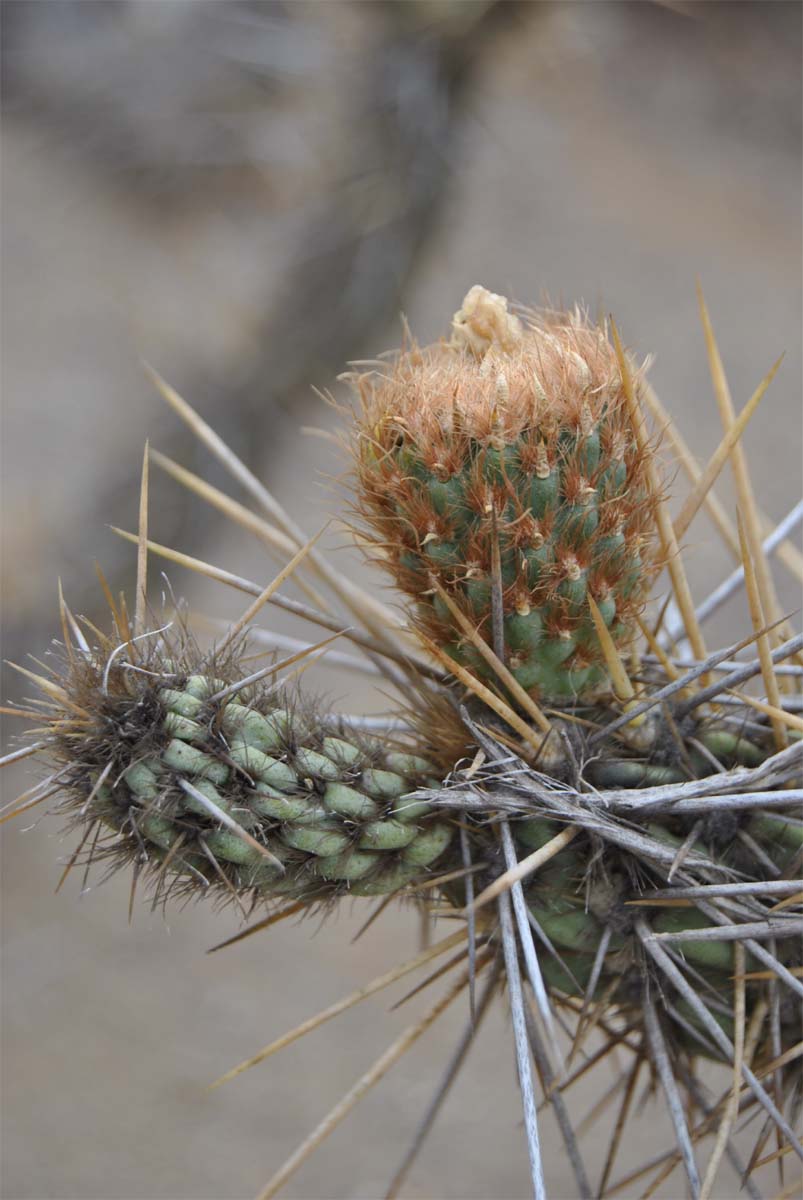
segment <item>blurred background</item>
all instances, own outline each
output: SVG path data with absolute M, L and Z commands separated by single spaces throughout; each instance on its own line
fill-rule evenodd
M 3 658 L 45 653 L 56 626 L 56 578 L 76 611 L 97 613 L 96 558 L 117 588 L 131 585 L 133 554 L 107 527 L 134 528 L 143 441 L 243 498 L 160 402 L 140 365 L 146 359 L 202 412 L 311 534 L 341 505 L 330 482 L 345 466 L 332 442 L 308 432 L 338 426 L 312 389 L 330 387 L 347 360 L 374 355 L 398 342 L 402 310 L 422 341 L 442 335 L 468 287 L 477 282 L 526 302 L 584 300 L 593 311 L 612 311 L 630 347 L 656 356 L 650 379 L 702 462 L 720 440 L 693 290 L 701 278 L 738 408 L 782 350 L 786 361 L 745 437 L 763 510 L 778 521 L 801 496 L 801 6 L 790 3 L 496 3 L 491 0 L 271 2 L 267 0 L 3 0 L 3 28 Z M 83 893 L 75 876 L 55 899 L 58 864 L 70 851 L 52 818 L 4 831 L 2 1195 L 11 1200 L 238 1200 L 251 1194 L 411 1017 L 379 998 L 213 1095 L 203 1085 L 263 1043 L 417 949 L 417 915 L 393 909 L 352 946 L 367 903 L 347 907 L 323 929 L 284 926 L 209 959 L 203 950 L 236 930 L 236 914 L 193 909 L 163 917 L 141 904 L 128 928 L 126 879 Z M 406 1186 L 408 1197 L 526 1197 L 527 1168 L 509 1031 L 498 1005 Z M 285 1189 L 290 1198 L 377 1197 L 394 1169 L 465 1016 L 450 1013 Z M 274 570 L 262 547 L 153 471 L 151 536 L 264 584 Z M 702 598 L 732 566 L 704 516 L 687 535 L 692 589 Z M 171 567 L 170 583 L 197 610 L 214 617 L 238 616 L 243 599 Z M 382 711 L 388 699 L 358 680 L 321 668 L 314 684 L 348 710 Z M 657 1103 L 622 1161 L 636 1161 L 668 1137 Z M 384 581 L 353 559 L 336 527 L 326 537 L 338 564 L 381 593 Z M 747 612 L 740 596 L 724 611 L 710 644 L 741 634 Z M 571 1198 L 574 1185 L 560 1153 L 550 1157 L 549 1195 Z M 785 610 L 799 608 L 800 587 L 781 565 L 776 576 Z M 589 1158 L 599 1164 L 610 1124 L 604 1120 L 588 1135 Z M 304 637 L 310 633 L 271 611 L 270 627 Z M 2 780 L 7 800 L 25 785 L 23 771 Z M 10 674 L 3 695 L 20 698 L 27 688 Z M 581 1117 L 597 1092 L 574 1098 Z M 727 479 L 719 490 L 734 513 Z

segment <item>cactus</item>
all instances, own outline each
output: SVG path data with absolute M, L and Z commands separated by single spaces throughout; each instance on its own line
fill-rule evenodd
M 487 643 L 492 644 L 492 595 L 498 579 L 503 614 L 502 631 L 508 666 L 518 682 L 534 696 L 562 700 L 591 693 L 607 682 L 605 660 L 587 599 L 593 597 L 616 645 L 627 644 L 650 589 L 657 564 L 654 512 L 656 500 L 649 469 L 650 447 L 644 446 L 622 385 L 617 359 L 604 330 L 590 325 L 583 314 L 525 314 L 523 320 L 507 312 L 507 301 L 477 286 L 471 289 L 454 319 L 452 340 L 424 349 L 412 344 L 383 370 L 352 377 L 360 402 L 355 453 L 359 508 L 398 587 L 415 602 L 411 618 L 450 656 L 482 677 L 493 677 L 493 670 L 462 632 L 437 585 L 456 603 Z
M 80 695 L 84 719 L 77 725 L 66 712 L 66 727 L 54 736 L 53 751 L 63 773 L 64 805 L 85 832 L 101 827 L 108 836 L 93 853 L 110 855 L 114 863 L 147 862 L 158 879 L 167 876 L 184 892 L 249 893 L 261 901 L 285 896 L 311 903 L 330 900 L 345 889 L 354 895 L 376 895 L 399 890 L 413 879 L 422 880 L 453 839 L 451 826 L 433 816 L 429 804 L 403 799 L 421 783 L 437 783 L 432 764 L 403 750 L 381 747 L 331 717 L 326 724 L 314 707 L 274 688 L 238 678 L 235 667 L 242 654 L 241 645 L 219 664 L 205 664 L 194 644 L 163 641 L 150 649 L 147 664 L 108 659 L 114 642 L 105 640 L 66 667 L 65 694 Z
M 306 564 L 349 610 L 357 630 L 302 604 L 296 610 L 355 641 L 406 697 L 401 740 L 376 740 L 271 681 L 275 668 L 246 674 L 242 631 L 276 589 L 226 577 L 258 598 L 216 648 L 203 654 L 184 628 L 133 634 L 122 605 L 108 637 L 89 624 L 91 645 L 64 604 L 62 670 L 36 677 L 43 696 L 21 712 L 46 723 L 26 753 L 49 758 L 56 768 L 18 813 L 61 791 L 61 809 L 83 836 L 75 857 L 148 873 L 158 896 L 244 898 L 253 906 L 288 900 L 269 920 L 344 897 L 425 892 L 467 926 L 412 962 L 413 967 L 468 941 L 431 980 L 457 965 L 459 980 L 398 1042 L 406 1049 L 481 971 L 489 983 L 476 1017 L 502 978 L 509 996 L 536 1195 L 542 1196 L 530 1054 L 558 1118 L 580 1196 L 592 1195 L 562 1096 L 587 1065 L 559 1079 L 541 1033 L 524 1008 L 522 978 L 527 973 L 543 1030 L 552 1032 L 557 1011 L 574 1024 L 574 1055 L 592 1028 L 634 1056 L 599 1194 L 603 1192 L 643 1063 L 664 1090 L 691 1196 L 708 1195 L 722 1153 L 748 1178 L 773 1128 L 783 1150 L 803 1154 L 786 1114 L 797 1102 L 802 823 L 788 811 L 800 802 L 803 722 L 779 687 L 774 664 L 784 663 L 790 692 L 801 685 L 803 638 L 761 628 L 774 606 L 760 591 L 745 542 L 741 549 L 759 654 L 753 662 L 725 667 L 735 648 L 707 657 L 697 636 L 694 665 L 681 671 L 643 621 L 651 656 L 633 643 L 634 628 L 660 562 L 655 529 L 663 503 L 627 360 L 579 315 L 511 315 L 504 299 L 475 287 L 455 319 L 451 341 L 423 351 L 409 344 L 384 373 L 352 377 L 362 402 L 356 438 L 358 505 L 401 588 L 413 602 L 413 624 L 458 682 L 417 657 L 405 630 L 324 561 L 272 499 L 277 520 L 300 547 L 279 581 Z M 267 1200 L 396 1057 L 385 1053 L 261 1193 Z M 736 1116 L 752 1108 L 768 1118 L 748 1164 L 741 1163 L 727 1136 Z M 700 1056 L 736 1066 L 728 1091 L 706 1114 Z M 212 574 L 214 569 L 147 541 L 139 533 L 136 630 L 144 626 L 147 548 Z M 702 1185 L 692 1143 L 716 1125 L 719 1135 Z M 243 1067 L 343 1009 L 354 997 L 305 1022 Z M 412 968 L 404 964 L 355 994 L 362 999 Z M 767 702 L 734 690 L 761 674 Z M 705 1115 L 690 1129 L 681 1093 Z M 453 1076 L 448 1072 L 429 1113 L 434 1114 Z M 463 1045 L 468 1047 L 479 1023 L 470 1015 Z M 625 646 L 636 690 L 617 652 Z

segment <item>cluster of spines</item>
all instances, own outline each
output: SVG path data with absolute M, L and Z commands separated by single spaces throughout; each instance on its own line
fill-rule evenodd
M 537 871 L 525 888 L 529 913 L 540 933 L 553 949 L 539 960 L 547 987 L 582 1000 L 597 969 L 596 991 L 605 994 L 607 1004 L 629 1009 L 643 984 L 643 963 L 635 924 L 644 910 L 625 902 L 641 894 L 650 905 L 649 873 L 632 858 L 612 856 L 603 861 L 595 857 L 593 844 L 584 833 Z M 658 818 L 644 823 L 645 834 L 685 859 L 714 863 L 721 878 L 755 879 L 757 857 L 766 863 L 773 878 L 783 879 L 792 875 L 803 851 L 803 831 L 799 824 L 748 812 L 741 819 L 725 814 L 707 821 Z M 674 952 L 682 959 L 685 968 L 709 996 L 724 1002 L 717 1010 L 720 1025 L 732 1039 L 735 1025 L 729 1008 L 736 962 L 733 940 L 716 938 L 712 913 L 687 902 L 685 907 L 654 907 L 649 918 L 650 934 L 672 936 Z M 682 996 L 675 996 L 667 1011 L 667 1032 L 684 1052 L 722 1058 Z M 541 849 L 560 833 L 563 824 L 543 817 L 531 817 L 514 823 L 515 838 L 524 853 Z M 799 1006 L 789 997 L 779 1011 L 778 1036 L 783 1046 L 792 1046 L 799 1035 Z M 748 952 L 746 994 L 748 1017 L 765 996 L 762 964 Z M 802 949 L 794 925 L 787 934 L 778 934 L 777 945 L 781 960 L 788 968 L 800 970 Z M 712 934 L 703 940 L 694 937 L 696 930 Z M 605 952 L 601 961 L 598 953 L 604 938 Z M 754 917 L 768 913 L 755 908 Z

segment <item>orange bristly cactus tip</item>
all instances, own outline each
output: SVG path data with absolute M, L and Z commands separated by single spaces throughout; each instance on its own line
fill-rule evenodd
M 407 346 L 384 371 L 352 376 L 359 402 L 354 445 L 358 506 L 374 544 L 399 587 L 413 600 L 412 621 L 459 663 L 487 678 L 492 670 L 455 623 L 448 608 L 429 586 L 432 575 L 490 643 L 495 540 L 499 548 L 505 647 L 514 676 L 535 696 L 558 700 L 586 696 L 607 685 L 607 672 L 586 597 L 592 594 L 617 645 L 628 643 L 658 567 L 655 509 L 658 499 L 651 486 L 647 458 L 653 451 L 640 446 L 625 397 L 618 363 L 605 329 L 590 323 L 583 311 L 510 313 L 506 299 L 475 285 L 452 321 L 452 337 L 427 348 Z

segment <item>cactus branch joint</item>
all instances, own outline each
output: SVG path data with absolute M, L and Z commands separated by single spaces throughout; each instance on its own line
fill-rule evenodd
M 593 325 L 584 312 L 514 311 L 504 298 L 477 286 L 470 290 L 441 342 L 421 348 L 407 331 L 401 351 L 349 372 L 352 519 L 359 543 L 388 573 L 407 604 L 405 620 L 346 578 L 176 391 L 154 376 L 167 402 L 227 468 L 251 504 L 248 509 L 147 447 L 138 515 L 135 613 L 102 582 L 111 616 L 107 632 L 76 616 L 60 595 L 61 635 L 44 666 L 19 668 L 40 695 L 5 712 L 30 720 L 31 738 L 3 760 L 43 763 L 45 776 L 7 808 L 5 820 L 50 802 L 75 833 L 77 845 L 65 869 L 127 870 L 162 905 L 206 895 L 258 921 L 230 940 L 251 936 L 279 920 L 361 896 L 412 901 L 459 921 L 458 929 L 232 1068 L 223 1083 L 375 993 L 425 968 L 424 988 L 449 980 L 434 1002 L 359 1079 L 267 1183 L 260 1196 L 272 1197 L 368 1091 L 453 1003 L 466 1004 L 466 1030 L 386 1191 L 397 1195 L 496 994 L 509 1004 L 534 1196 L 546 1196 L 539 1108 L 552 1105 L 579 1196 L 652 1193 L 667 1179 L 704 1199 L 727 1170 L 756 1198 L 771 1163 L 803 1156 L 794 1125 L 800 1110 L 800 1002 L 803 995 L 802 641 L 779 608 L 769 559 L 795 522 L 765 540 L 738 438 L 771 378 L 740 417 L 723 405 L 723 443 L 703 471 L 689 461 L 690 497 L 673 524 L 664 484 L 665 454 L 645 413 L 662 410 L 612 323 Z M 149 540 L 149 463 L 261 534 L 289 562 L 267 587 Z M 715 503 L 713 484 L 729 460 L 737 478 L 737 579 L 718 598 L 744 585 L 745 635 L 737 645 L 709 652 L 702 631 L 721 599 L 692 601 L 679 542 L 698 510 Z M 207 645 L 180 604 L 157 618 L 148 601 L 148 563 L 157 556 L 252 596 L 244 617 Z M 617 1049 L 630 1063 L 599 1183 L 593 1186 L 571 1110 L 574 1084 Z M 387 721 L 333 715 L 305 694 L 298 676 L 326 652 L 397 694 L 397 714 Z M 664 1099 L 675 1138 L 664 1154 L 616 1178 L 615 1166 L 639 1077 Z M 274 637 L 258 620 L 267 604 L 288 609 L 323 632 L 317 643 Z M 718 396 L 730 395 L 703 300 L 703 328 Z M 248 648 L 257 643 L 291 651 L 254 672 Z M 716 1062 L 731 1068 L 717 1097 L 706 1088 Z M 303 601 L 279 590 L 297 583 Z

